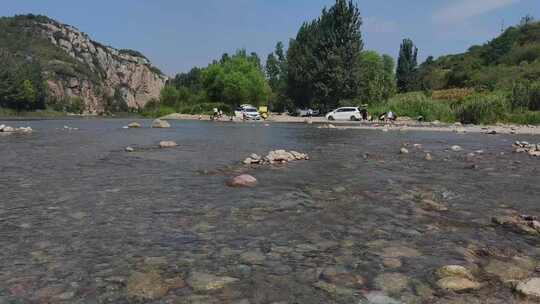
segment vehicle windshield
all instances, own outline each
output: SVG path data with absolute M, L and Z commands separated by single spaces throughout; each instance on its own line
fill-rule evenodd
M 257 112 L 257 110 L 253 108 L 248 108 L 243 111 L 248 112 L 253 112 L 251 113 Z

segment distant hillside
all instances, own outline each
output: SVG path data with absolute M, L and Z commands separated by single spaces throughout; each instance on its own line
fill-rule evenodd
M 149 60 L 139 52 L 131 50 L 118 50 L 91 40 L 86 34 L 71 26 L 63 24 L 44 16 L 26 15 L 0 18 L 0 57 L 2 64 L 0 71 L 0 106 L 9 106 L 24 95 L 34 97 L 33 93 L 37 92 L 36 104 L 38 108 L 45 103 L 49 106 L 69 108 L 76 103 L 82 112 L 99 113 L 106 111 L 125 110 L 129 108 L 142 108 L 150 100 L 158 97 L 168 78 L 158 69 L 152 66 Z M 24 108 L 33 108 L 26 104 Z
M 529 20 L 517 26 L 510 27 L 498 37 L 483 45 L 471 47 L 466 53 L 455 55 L 444 56 L 437 59 L 429 58 L 420 67 L 418 72 L 421 88 L 427 90 L 435 90 L 453 88 L 471 88 L 491 90 L 511 88 L 513 83 L 518 80 L 535 80 L 540 79 L 540 22 L 533 22 Z

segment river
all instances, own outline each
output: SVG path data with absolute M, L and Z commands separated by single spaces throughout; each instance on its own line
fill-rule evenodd
M 540 237 L 522 234 L 491 224 L 492 216 L 515 214 L 540 215 L 540 160 L 512 152 L 512 143 L 517 140 L 540 142 L 539 136 L 464 134 L 434 132 L 320 129 L 308 124 L 222 123 L 173 120 L 171 129 L 151 129 L 149 120 L 139 120 L 146 127 L 139 129 L 122 129 L 129 121 L 120 119 L 9 120 L 9 126 L 32 126 L 33 134 L 0 136 L 0 303 L 390 303 L 527 303 L 504 281 L 504 269 L 517 264 L 526 277 L 539 276 Z M 436 269 L 445 265 L 461 265 L 469 268 L 482 287 L 457 293 L 439 288 Z M 239 163 L 252 153 L 264 154 L 278 148 L 308 153 L 311 159 L 278 166 L 246 167 Z M 226 180 L 243 172 L 259 179 L 255 188 L 227 188 Z M 174 140 L 180 146 L 168 149 L 155 148 L 161 140 Z M 460 145 L 464 151 L 452 152 L 451 145 Z M 530 266 L 520 266 L 516 259 L 527 260 Z M 135 147 L 135 153 L 124 152 L 126 146 Z M 425 160 L 425 151 L 429 151 L 434 160 Z M 405 144 L 410 154 L 398 153 Z

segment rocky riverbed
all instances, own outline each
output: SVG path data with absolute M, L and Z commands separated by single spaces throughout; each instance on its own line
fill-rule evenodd
M 540 237 L 536 232 L 539 213 L 540 163 L 527 153 L 513 153 L 515 142 L 540 143 L 537 136 L 472 133 L 322 129 L 306 124 L 242 124 L 170 121 L 171 128 L 150 128 L 152 121 L 138 121 L 144 128 L 124 130 L 131 120 L 76 120 L 12 121 L 13 127 L 30 126 L 35 132 L 28 136 L 0 136 L 0 193 L 0 303 L 360 303 L 365 304 L 426 303 L 539 303 Z M 245 165 L 240 162 L 252 154 L 265 155 L 277 149 L 306 153 L 310 161 L 291 161 L 277 165 Z M 256 177 L 256 187 L 228 187 L 230 179 L 244 175 Z M 168 149 L 157 148 L 163 141 L 173 141 L 178 145 Z M 63 125 L 77 128 L 77 132 L 63 132 Z

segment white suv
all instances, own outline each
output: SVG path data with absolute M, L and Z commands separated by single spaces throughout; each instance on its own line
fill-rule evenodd
M 362 120 L 362 115 L 358 107 L 343 107 L 335 110 L 326 114 L 326 118 L 331 121 L 336 120 L 343 120 L 358 121 Z

